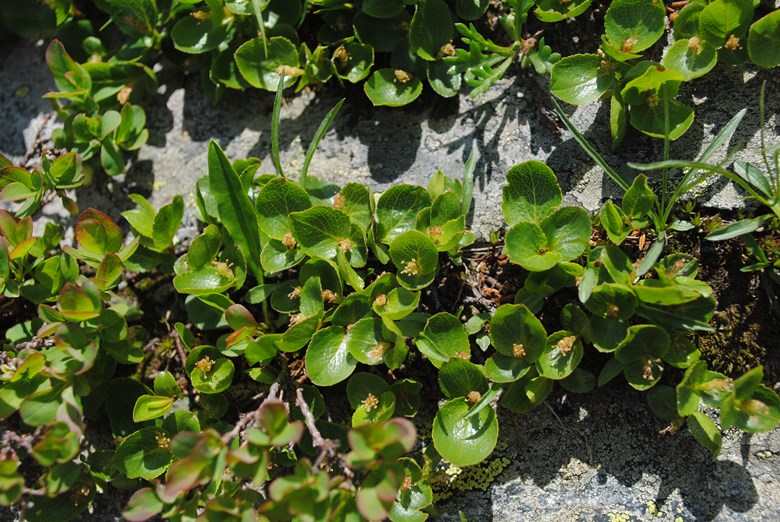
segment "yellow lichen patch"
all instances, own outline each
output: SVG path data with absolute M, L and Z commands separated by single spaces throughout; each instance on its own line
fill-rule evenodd
M 631 519 L 630 515 L 623 513 L 606 513 L 609 518 L 610 522 L 629 522 L 632 520 Z
M 434 502 L 439 502 L 451 497 L 455 493 L 461 491 L 471 491 L 475 490 L 486 491 L 495 480 L 512 462 L 506 457 L 498 457 L 486 460 L 479 464 L 465 468 L 445 464 L 441 464 L 434 474 L 431 483 L 434 495 Z

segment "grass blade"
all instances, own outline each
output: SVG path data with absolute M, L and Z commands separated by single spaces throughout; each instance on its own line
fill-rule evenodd
M 477 159 L 477 152 L 475 148 L 473 148 L 466 162 L 464 169 L 463 181 L 462 208 L 464 216 L 468 217 L 473 199 L 474 183 L 474 175 Z
M 307 184 L 306 184 L 309 166 L 314 155 L 321 141 L 334 120 L 337 114 L 345 101 L 343 97 L 328 113 L 325 118 L 321 123 L 315 134 L 306 154 L 301 172 L 299 183 L 302 187 L 306 188 Z
M 629 189 L 629 184 L 615 171 L 578 130 L 565 114 L 556 100 L 552 99 L 556 112 L 567 128 L 573 134 L 575 141 L 579 144 L 583 151 L 591 157 L 605 172 L 609 177 L 625 191 Z
M 273 108 L 271 127 L 272 156 L 273 162 L 278 174 L 283 177 L 286 177 L 283 171 L 280 158 L 279 133 L 279 123 L 282 100 L 282 94 L 284 86 L 285 75 L 281 74 L 279 80 L 275 96 Z

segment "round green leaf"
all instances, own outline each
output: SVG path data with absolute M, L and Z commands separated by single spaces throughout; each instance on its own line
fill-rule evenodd
M 377 202 L 376 212 L 378 223 L 378 238 L 383 242 L 389 244 L 402 233 L 415 228 L 417 215 L 425 208 L 431 206 L 432 202 L 430 194 L 424 187 L 405 184 L 399 184 L 391 187 L 380 196 Z
M 227 40 L 227 25 L 221 25 L 214 27 L 211 20 L 200 20 L 190 16 L 184 16 L 178 20 L 171 30 L 171 38 L 176 48 L 181 51 L 192 54 L 199 54 L 211 51 Z
M 486 392 L 489 385 L 484 373 L 483 367 L 462 359 L 450 359 L 441 366 L 438 375 L 439 386 L 446 397 L 450 399 L 458 397 L 467 397 L 472 392 L 477 392 L 480 396 Z
M 362 11 L 371 17 L 380 18 L 392 18 L 400 14 L 405 8 L 403 0 L 364 0 L 362 3 Z
M 521 222 L 530 222 L 538 224 L 562 203 L 562 193 L 556 177 L 552 170 L 545 164 L 535 160 L 531 160 L 512 167 L 506 174 L 507 183 L 502 190 L 502 211 L 508 226 L 512 227 Z
M 655 106 L 646 105 L 630 106 L 629 111 L 631 124 L 638 130 L 650 136 L 658 138 L 663 138 L 665 133 L 664 110 L 662 102 Z M 669 108 L 669 140 L 675 140 L 684 134 L 692 124 L 694 119 L 694 110 L 690 107 L 674 100 L 668 100 Z
M 532 272 L 539 272 L 548 270 L 563 260 L 561 253 L 549 250 L 547 237 L 542 229 L 536 224 L 529 222 L 520 222 L 508 231 L 505 239 L 507 253 L 511 261 Z
M 550 90 L 555 96 L 568 103 L 576 105 L 590 103 L 599 99 L 615 85 L 615 76 L 602 68 L 603 57 L 593 54 L 579 54 L 566 57 L 556 63 L 553 68 L 550 80 Z
M 438 250 L 430 237 L 423 233 L 415 230 L 411 230 L 401 234 L 391 243 L 389 251 L 392 260 L 398 270 L 397 279 L 401 285 L 410 290 L 418 290 L 427 286 L 434 280 L 438 267 Z
M 416 343 L 419 350 L 428 357 L 432 364 L 438 368 L 445 362 L 452 358 L 468 359 L 470 355 L 470 343 L 464 327 L 461 321 L 453 315 L 445 312 L 441 312 L 429 318 L 422 333 L 417 339 Z
M 457 466 L 462 467 L 476 464 L 482 461 L 491 454 L 496 444 L 498 435 L 498 422 L 493 408 L 489 407 L 483 408 L 473 416 L 466 418 L 470 408 L 469 404 L 465 399 L 457 398 L 445 403 L 438 411 L 434 420 L 432 435 L 435 448 L 445 459 Z
M 330 207 L 318 206 L 299 212 L 289 214 L 289 222 L 294 238 L 306 254 L 324 259 L 331 259 L 335 258 L 339 250 L 345 251 L 353 247 L 350 237 L 353 230 L 348 216 L 342 212 Z
M 614 0 L 606 12 L 604 21 L 606 38 L 616 47 L 626 53 L 635 53 L 645 50 L 655 43 L 663 34 L 665 27 L 665 7 L 663 2 L 651 0 Z
M 199 365 L 196 361 L 196 366 L 192 371 L 190 377 L 193 387 L 201 393 L 210 394 L 215 394 L 226 390 L 231 385 L 234 371 L 234 363 L 228 359 L 223 357 L 212 361 L 210 368 L 208 363 L 204 365 Z
M 548 397 L 552 390 L 555 382 L 542 376 L 538 376 L 531 379 L 522 379 L 512 383 L 503 397 L 500 402 L 501 406 L 519 413 L 526 413 L 541 403 Z
M 601 352 L 613 352 L 625 338 L 628 332 L 628 325 L 627 321 L 618 319 L 605 319 L 601 317 L 591 317 L 590 339 L 594 346 Z
M 606 319 L 628 319 L 633 315 L 637 305 L 637 300 L 631 289 L 623 285 L 609 283 L 605 283 L 595 287 L 592 292 L 590 297 L 585 303 L 586 308 L 591 312 L 598 317 Z
M 586 250 L 591 234 L 591 222 L 587 212 L 581 207 L 565 207 L 557 210 L 541 222 L 541 227 L 547 238 L 547 248 L 552 252 L 560 254 L 562 261 L 571 261 L 580 256 Z
M 572 1 L 556 0 L 540 0 L 535 4 L 538 6 L 534 13 L 536 17 L 545 22 L 551 23 L 578 16 L 586 11 L 591 4 L 591 0 L 576 0 Z
M 504 355 L 531 363 L 536 361 L 544 349 L 547 338 L 546 331 L 541 323 L 525 305 L 506 304 L 499 307 L 496 311 L 491 322 L 490 335 L 491 342 L 498 352 Z
M 174 398 L 169 396 L 141 395 L 136 402 L 133 411 L 133 421 L 137 423 L 155 419 L 162 416 L 170 410 L 173 404 Z
M 690 2 L 683 9 L 679 11 L 677 16 L 674 21 L 673 28 L 673 35 L 675 40 L 682 40 L 690 38 L 694 36 L 699 36 L 699 15 L 706 5 L 698 2 Z
M 428 63 L 427 74 L 428 81 L 430 85 L 436 93 L 443 97 L 448 98 L 456 96 L 460 90 L 462 82 L 462 76 L 459 74 L 449 74 L 450 65 L 442 60 Z
M 350 354 L 347 344 L 345 328 L 337 326 L 329 326 L 318 331 L 313 335 L 305 356 L 306 368 L 312 383 L 318 386 L 330 386 L 346 379 L 354 370 L 358 361 Z
M 390 348 L 394 340 L 385 335 L 382 330 L 382 320 L 376 317 L 368 316 L 352 324 L 346 336 L 346 343 L 349 353 L 358 361 L 364 364 L 371 365 L 377 365 L 383 362 L 384 356 Z
M 168 435 L 157 427 L 145 427 L 131 434 L 118 446 L 114 459 L 114 467 L 128 478 L 132 479 L 141 478 L 147 480 L 151 480 L 163 474 L 172 461 L 173 456 L 167 445 Z
M 425 0 L 417 4 L 409 29 L 409 42 L 412 49 L 419 57 L 429 61 L 435 61 L 441 56 L 442 47 L 449 43 L 452 37 L 453 27 L 452 15 L 448 6 L 443 0 Z
M 717 54 L 716 49 L 713 45 L 706 41 L 702 41 L 695 37 L 690 39 L 680 40 L 674 43 L 667 51 L 662 64 L 667 68 L 673 70 L 681 75 L 685 81 L 689 81 L 704 75 L 712 69 L 717 62 Z
M 364 44 L 368 44 L 377 52 L 391 52 L 400 40 L 407 37 L 409 24 L 412 16 L 404 9 L 396 16 L 392 18 L 381 19 L 370 16 L 362 11 L 357 14 L 354 19 L 354 29 L 356 37 Z
M 294 44 L 286 38 L 279 36 L 274 36 L 264 43 L 261 37 L 255 38 L 246 42 L 238 48 L 235 54 L 235 60 L 242 75 L 251 86 L 273 92 L 277 89 L 280 76 L 279 72 L 286 67 L 293 68 L 298 68 L 300 64 L 297 50 Z M 284 84 L 285 88 L 290 86 L 297 80 L 294 76 L 286 74 Z
M 583 357 L 584 351 L 581 341 L 572 332 L 566 331 L 558 331 L 548 337 L 545 348 L 542 354 L 536 362 L 537 369 L 541 376 L 554 380 L 560 380 L 569 376 L 577 366 Z
M 573 372 L 566 378 L 558 382 L 564 389 L 572 393 L 587 393 L 596 387 L 596 377 L 590 372 L 580 368 L 575 368 Z
M 487 376 L 490 381 L 498 383 L 510 383 L 516 381 L 526 375 L 533 366 L 533 363 L 529 362 L 524 359 L 519 359 L 513 356 L 508 356 L 498 353 L 496 353 L 485 362 L 485 371 Z
M 717 456 L 721 450 L 722 438 L 720 431 L 712 420 L 703 412 L 695 411 L 687 419 L 687 426 L 696 440 L 710 451 L 713 455 Z
M 670 338 L 666 330 L 658 326 L 644 324 L 646 325 L 636 325 L 629 327 L 628 334 L 618 347 L 615 355 L 618 360 L 624 364 L 640 360 L 644 356 L 663 357 L 669 348 L 670 342 Z
M 743 37 L 747 31 L 753 16 L 754 9 L 752 0 L 716 0 L 706 5 L 699 15 L 699 31 L 702 39 L 717 47 L 722 46 L 730 36 Z
M 751 61 L 755 64 L 767 68 L 771 68 L 780 65 L 780 10 L 775 10 L 751 25 L 748 37 L 748 51 Z
M 275 239 L 270 239 L 263 247 L 261 253 L 260 260 L 262 268 L 270 274 L 281 272 L 297 265 L 304 259 L 305 255 L 301 249 L 295 248 L 289 248 L 283 243 Z
M 290 232 L 288 217 L 291 213 L 307 210 L 312 206 L 310 197 L 303 187 L 283 177 L 276 177 L 264 185 L 256 199 L 256 207 L 260 229 L 271 238 L 281 241 L 285 240 L 285 235 Z
M 375 71 L 364 85 L 364 91 L 374 106 L 387 106 L 396 107 L 406 105 L 412 102 L 421 94 L 423 86 L 422 81 L 408 72 L 400 69 L 383 68 Z

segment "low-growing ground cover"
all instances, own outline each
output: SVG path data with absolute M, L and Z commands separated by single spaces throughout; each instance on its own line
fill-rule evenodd
M 735 162 L 710 165 L 712 154 L 727 144 L 746 114 L 743 110 L 728 123 L 694 164 L 670 159 L 670 98 L 656 100 L 664 113 L 664 162 L 614 171 L 577 131 L 562 110 L 558 116 L 624 194 L 594 214 L 566 204 L 555 173 L 537 160 L 510 167 L 502 193 L 503 228 L 478 242 L 468 225 L 473 203 L 475 156 L 460 174 L 436 172 L 425 186 L 397 184 L 378 194 L 358 182 L 337 186 L 308 174 L 319 141 L 336 116 L 340 103 L 329 113 L 294 172 L 280 161 L 278 125 L 287 70 L 280 71 L 272 113 L 271 168 L 255 158 L 230 158 L 215 141 L 208 145 L 206 174 L 193 190 L 200 224 L 197 237 L 181 246 L 176 237 L 186 206 L 179 196 L 157 209 L 139 194 L 122 214 L 122 227 L 99 209 L 76 209 L 71 190 L 124 170 L 126 155 L 146 141 L 144 112 L 107 85 L 93 91 L 93 75 L 54 40 L 46 55 L 60 91 L 74 102 L 60 108 L 77 153 L 53 148 L 19 166 L 3 158 L 2 197 L 11 205 L 1 215 L 4 351 L 0 415 L 5 423 L 1 499 L 31 519 L 77 516 L 103 491 L 134 491 L 124 510 L 125 518 L 220 519 L 367 519 L 422 520 L 437 511 L 432 502 L 441 497 L 441 474 L 489 462 L 484 472 L 492 477 L 507 465 L 506 457 L 491 461 L 500 431 L 547 400 L 621 384 L 642 392 L 666 434 L 688 433 L 716 456 L 722 447 L 721 428 L 765 433 L 780 421 L 780 400 L 770 386 L 777 377 L 776 354 L 766 349 L 776 323 L 776 217 L 777 161 L 771 143 L 762 148 L 764 165 Z M 762 205 L 758 212 L 721 227 L 730 216 L 701 216 L 679 198 L 711 175 L 737 182 Z M 56 199 L 79 216 L 69 242 L 56 224 L 32 226 L 41 206 Z M 88 115 L 83 111 L 108 92 L 124 107 Z M 738 334 L 747 349 L 735 355 L 732 342 Z M 58 132 L 55 145 L 71 139 Z M 667 79 L 654 86 L 666 93 Z M 673 168 L 686 168 L 681 181 Z

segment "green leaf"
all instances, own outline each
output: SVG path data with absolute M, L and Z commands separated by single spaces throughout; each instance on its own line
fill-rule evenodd
M 211 359 L 206 356 L 196 363 L 195 368 L 191 370 L 190 378 L 193 386 L 197 391 L 206 394 L 216 394 L 226 390 L 231 385 L 235 368 L 232 361 L 223 357 L 217 357 Z M 208 362 L 203 360 L 208 358 Z
M 442 54 L 442 47 L 451 41 L 453 29 L 453 22 L 449 8 L 443 0 L 421 0 L 417 4 L 409 29 L 409 42 L 412 50 L 420 57 L 426 60 L 434 61 L 440 58 Z
M 79 221 L 77 222 L 75 236 L 79 245 L 90 252 L 101 255 L 101 256 L 108 252 L 115 253 L 120 250 L 122 243 L 122 232 L 120 227 L 115 224 L 108 215 L 91 208 L 84 211 L 79 217 Z
M 182 397 L 182 392 L 178 383 L 171 372 L 163 370 L 158 373 L 154 380 L 154 391 L 158 396 L 177 397 Z
M 74 322 L 81 322 L 99 317 L 102 306 L 99 297 L 96 299 L 85 290 L 71 283 L 66 283 L 62 288 L 59 294 L 58 304 L 60 312 L 66 320 Z
M 610 240 L 618 246 L 627 238 L 631 231 L 630 227 L 626 226 L 626 218 L 621 209 L 615 205 L 609 200 L 603 206 L 599 214 L 600 221 Z
M 774 10 L 751 25 L 748 37 L 748 51 L 751 61 L 756 65 L 767 68 L 772 68 L 780 65 L 780 10 Z
M 401 0 L 364 0 L 362 3 L 362 8 L 363 12 L 372 17 L 379 18 L 391 18 L 396 16 L 404 10 L 404 2 Z
M 290 249 L 280 241 L 271 238 L 262 248 L 260 260 L 262 268 L 270 274 L 281 272 L 297 265 L 304 259 L 305 255 L 301 249 L 294 248 Z
M 417 214 L 425 208 L 431 206 L 432 202 L 430 194 L 423 187 L 403 184 L 399 184 L 391 187 L 380 196 L 377 202 L 376 212 L 378 223 L 378 239 L 388 245 L 401 234 L 415 228 Z
M 168 396 L 164 396 L 142 395 L 136 401 L 133 411 L 133 421 L 138 423 L 154 419 L 165 415 L 172 407 L 175 398 Z
M 251 203 L 242 186 L 240 179 L 222 149 L 214 140 L 209 143 L 208 158 L 208 178 L 211 189 L 217 198 L 220 220 L 234 242 L 239 246 L 246 257 L 249 266 L 258 281 L 263 281 L 262 272 L 259 265 L 258 259 L 261 247 L 257 217 Z
M 289 222 L 292 234 L 305 253 L 311 256 L 326 259 L 332 259 L 336 257 L 339 250 L 345 251 L 353 246 L 350 238 L 352 230 L 349 218 L 346 214 L 330 207 L 316 206 L 300 212 L 295 212 L 289 215 Z
M 257 197 L 256 204 L 259 225 L 262 231 L 268 236 L 282 242 L 290 231 L 288 217 L 291 213 L 303 211 L 309 209 L 312 205 L 310 197 L 303 187 L 283 177 L 276 177 L 264 185 Z
M 665 27 L 665 8 L 663 2 L 648 0 L 614 0 L 606 12 L 604 22 L 606 36 L 610 43 L 626 53 L 635 53 L 645 50 L 655 43 L 663 34 Z
M 399 235 L 392 242 L 389 250 L 390 256 L 398 271 L 397 277 L 400 284 L 410 290 L 419 290 L 429 285 L 434 280 L 438 267 L 438 252 L 435 244 L 427 235 L 415 230 L 410 230 Z
M 383 462 L 379 467 L 368 475 L 357 492 L 355 499 L 360 514 L 367 520 L 380 520 L 385 519 L 401 487 L 404 475 L 403 467 L 398 462 Z
M 345 329 L 339 326 L 330 326 L 317 331 L 311 339 L 311 343 L 307 349 L 305 358 L 307 371 L 312 383 L 318 386 L 330 386 L 344 380 L 351 375 L 357 364 L 357 360 L 350 354 L 347 342 L 347 333 Z
M 629 219 L 635 219 L 644 217 L 651 211 L 655 203 L 656 198 L 653 192 L 649 187 L 647 183 L 647 177 L 643 174 L 639 174 L 634 179 L 631 185 L 624 195 L 621 203 L 623 211 Z
M 377 52 L 391 52 L 400 40 L 408 38 L 409 24 L 411 20 L 411 15 L 404 9 L 397 16 L 392 18 L 380 19 L 372 17 L 363 12 L 357 13 L 353 20 L 354 33 L 359 41 L 370 46 Z
M 663 139 L 665 135 L 664 110 L 664 104 L 667 103 L 669 108 L 669 132 L 668 136 L 670 140 L 675 140 L 684 134 L 694 121 L 694 109 L 675 100 L 667 100 L 654 106 L 648 105 L 632 105 L 629 109 L 630 123 L 638 130 L 650 136 Z
M 670 341 L 669 335 L 663 328 L 653 325 L 635 325 L 629 327 L 628 335 L 620 344 L 616 352 L 616 358 L 624 364 L 638 361 L 645 356 L 663 357 L 669 349 Z
M 533 366 L 533 362 L 529 362 L 524 359 L 519 359 L 513 356 L 508 356 L 498 353 L 496 353 L 485 362 L 485 371 L 486 375 L 490 381 L 498 383 L 510 383 L 519 380 L 527 374 Z
M 531 363 L 536 361 L 544 349 L 547 335 L 542 324 L 525 305 L 518 305 L 506 304 L 499 307 L 496 311 L 491 322 L 490 333 L 490 338 L 493 345 L 499 353 Z
M 664 66 L 679 73 L 686 82 L 704 75 L 712 69 L 717 62 L 717 52 L 715 47 L 707 41 L 701 41 L 696 36 L 690 39 L 680 40 L 674 43 L 667 51 L 662 62 Z
M 428 62 L 427 73 L 428 82 L 435 92 L 441 96 L 447 98 L 455 97 L 459 92 L 462 84 L 462 76 L 459 74 L 449 74 L 449 64 L 442 60 L 432 62 Z
M 631 289 L 624 285 L 609 283 L 605 283 L 599 285 L 594 288 L 589 299 L 584 303 L 587 309 L 599 318 L 610 319 L 626 320 L 632 317 L 637 307 L 637 300 Z
M 544 351 L 535 363 L 540 375 L 552 380 L 560 380 L 569 376 L 574 370 L 582 359 L 584 352 L 582 342 L 572 332 L 566 331 L 559 331 L 550 335 L 547 339 Z
M 752 0 L 715 0 L 706 6 L 699 15 L 699 31 L 702 39 L 717 47 L 722 46 L 731 35 L 742 38 L 747 31 L 753 16 L 754 9 Z
M 300 65 L 298 52 L 294 44 L 286 38 L 281 36 L 274 36 L 264 43 L 262 37 L 255 38 L 246 42 L 236 50 L 235 59 L 241 74 L 251 86 L 269 91 L 276 92 L 281 76 L 278 71 L 288 68 L 297 69 Z M 285 74 L 283 87 L 287 88 L 295 83 L 296 77 L 290 74 Z
M 547 238 L 547 248 L 551 251 L 560 254 L 562 261 L 571 261 L 580 256 L 588 246 L 591 233 L 591 221 L 586 211 L 579 207 L 563 207 L 554 212 L 542 221 L 541 227 Z
M 610 128 L 612 139 L 612 149 L 616 148 L 622 141 L 625 135 L 627 128 L 627 120 L 626 107 L 619 95 L 617 93 L 610 98 Z
M 364 91 L 374 106 L 386 106 L 395 107 L 407 105 L 416 99 L 422 93 L 423 85 L 421 80 L 408 72 L 400 69 L 383 68 L 376 70 L 364 84 Z
M 66 51 L 60 40 L 53 39 L 46 51 L 46 62 L 52 74 L 55 84 L 60 92 L 86 94 L 91 90 L 92 86 L 91 78 L 85 69 L 74 61 Z
M 537 3 L 538 7 L 534 12 L 536 17 L 545 22 L 556 22 L 578 16 L 586 11 L 591 4 L 591 0 L 577 0 L 573 1 L 557 0 L 542 0 Z
M 564 389 L 572 393 L 587 393 L 594 389 L 596 385 L 596 379 L 592 373 L 586 370 L 579 368 L 575 368 L 575 370 L 566 378 L 558 382 Z
M 766 221 L 772 216 L 764 215 L 756 218 L 740 220 L 715 229 L 706 235 L 705 238 L 711 241 L 719 241 L 737 237 L 754 232 Z
M 748 433 L 757 433 L 769 431 L 780 423 L 780 398 L 772 389 L 760 384 L 754 391 L 750 398 L 740 400 L 733 394 L 727 396 L 721 406 L 721 423 L 724 430 L 734 426 Z
M 392 336 L 384 333 L 382 327 L 382 322 L 379 318 L 368 316 L 357 321 L 350 326 L 345 338 L 346 345 L 349 352 L 356 360 L 364 364 L 371 365 L 377 365 L 383 362 L 385 355 L 390 348 L 395 339 Z
M 145 427 L 129 435 L 117 448 L 114 460 L 114 465 L 118 471 L 130 479 L 141 478 L 147 480 L 151 480 L 161 475 L 168 467 L 173 459 L 173 455 L 165 442 L 167 435 L 157 427 Z
M 349 81 L 351 83 L 357 83 L 363 80 L 369 75 L 371 68 L 374 63 L 374 47 L 354 41 L 346 44 L 336 49 L 333 54 L 333 61 L 339 78 Z
M 456 466 L 462 467 L 476 464 L 482 461 L 491 454 L 496 444 L 498 435 L 498 424 L 494 410 L 489 407 L 483 408 L 475 415 L 467 419 L 464 417 L 468 414 L 470 407 L 466 399 L 456 398 L 444 404 L 438 411 L 434 420 L 432 435 L 435 448 L 442 456 Z
M 511 261 L 532 272 L 538 272 L 549 270 L 562 260 L 561 253 L 548 250 L 548 240 L 543 230 L 536 224 L 529 222 L 521 222 L 510 229 L 506 236 L 506 250 Z
M 502 211 L 508 226 L 512 227 L 521 222 L 531 222 L 539 225 L 541 221 L 562 203 L 562 193 L 556 177 L 552 170 L 544 164 L 535 160 L 531 160 L 513 167 L 508 171 L 506 177 L 507 183 L 502 190 Z
M 522 379 L 511 384 L 504 396 L 500 401 L 500 405 L 506 408 L 519 413 L 526 413 L 543 402 L 549 395 L 553 389 L 554 381 L 540 376 L 529 379 Z
M 719 430 L 713 421 L 703 413 L 695 410 L 687 419 L 687 426 L 696 440 L 710 451 L 714 456 L 718 456 L 720 452 L 722 444 L 722 436 Z
M 566 102 L 575 105 L 587 104 L 596 101 L 616 86 L 615 75 L 602 67 L 603 58 L 594 54 L 578 54 L 576 55 L 568 56 L 555 63 L 550 78 L 550 90 L 553 95 Z
M 417 347 L 423 354 L 427 356 L 431 363 L 438 368 L 445 362 L 452 358 L 470 359 L 470 344 L 463 325 L 459 319 L 451 314 L 445 312 L 441 312 L 429 318 L 423 331 L 416 341 Z
M 157 496 L 151 488 L 143 488 L 136 491 L 130 498 L 127 505 L 122 512 L 122 516 L 130 522 L 143 522 L 162 512 L 164 505 L 157 497 Z
M 470 397 L 471 392 L 476 392 L 481 397 L 488 389 L 489 385 L 484 372 L 484 368 L 463 359 L 450 359 L 441 366 L 439 370 L 438 377 L 439 386 L 446 397 L 450 399 L 458 397 Z
M 227 38 L 227 25 L 222 25 L 214 26 L 211 20 L 203 19 L 197 19 L 192 16 L 183 16 L 174 24 L 171 30 L 170 35 L 177 50 L 192 54 L 200 54 L 208 52 L 220 46 Z

